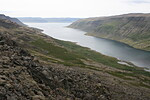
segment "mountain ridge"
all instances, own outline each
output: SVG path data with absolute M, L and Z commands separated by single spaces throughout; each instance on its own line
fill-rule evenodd
M 12 18 L 8 16 L 3 15 L 5 14 L 0 14 L 0 19 L 10 20 L 11 21 L 20 25 L 25 26 L 25 24 L 24 24 L 19 20 L 16 18 Z
M 113 16 L 105 17 L 101 17 L 82 19 L 77 21 L 71 24 L 69 27 L 73 28 L 80 29 L 87 32 L 87 35 L 90 35 L 98 37 L 110 39 L 115 40 L 126 43 L 127 44 L 136 48 L 137 48 L 150 51 L 150 42 L 149 44 L 150 36 L 150 14 L 145 14 L 137 13 L 139 14 L 133 13 L 132 14 L 128 14 Z

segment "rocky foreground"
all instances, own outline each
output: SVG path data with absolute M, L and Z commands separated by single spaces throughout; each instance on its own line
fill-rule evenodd
M 40 65 L 38 61 L 32 56 L 27 52 L 19 47 L 17 45 L 14 41 L 10 40 L 7 36 L 3 36 L 3 34 L 0 34 L 0 100 L 53 100 L 57 100 L 55 99 L 62 100 L 67 100 L 74 99 L 81 100 L 79 99 L 90 100 L 98 100 L 96 99 L 105 100 L 110 100 L 110 95 L 108 90 L 106 87 L 102 86 L 100 80 L 94 75 L 88 75 L 84 72 L 79 72 L 70 68 L 63 69 L 59 68 L 53 68 L 53 66 L 44 66 Z
M 53 65 L 45 66 L 41 65 L 37 59 L 29 54 L 28 52 L 17 46 L 16 42 L 15 42 L 9 39 L 9 36 L 1 34 L 0 35 L 0 100 L 120 100 L 118 99 L 125 100 L 149 100 L 150 98 L 149 93 L 147 90 L 147 94 L 145 91 L 141 90 L 135 88 L 134 90 L 129 88 L 130 87 L 124 87 L 124 90 L 118 83 L 118 86 L 113 83 L 112 83 L 111 79 L 104 82 L 104 73 L 101 77 L 98 73 L 92 71 L 80 69 L 78 68 L 71 68 L 61 65 Z M 116 91 L 120 92 L 124 92 L 124 94 L 120 93 L 115 93 Z M 107 75 L 106 78 L 111 76 Z M 145 95 L 149 96 L 149 97 L 145 97 Z M 109 85 L 111 86 L 106 86 Z

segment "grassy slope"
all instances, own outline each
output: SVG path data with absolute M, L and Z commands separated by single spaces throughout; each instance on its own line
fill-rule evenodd
M 102 18 L 96 18 L 82 19 L 78 21 L 73 23 L 70 27 L 79 29 L 89 32 L 86 34 L 98 37 L 106 38 L 123 42 L 128 44 L 136 48 L 142 49 L 150 51 L 150 32 L 149 28 L 150 22 L 150 17 L 148 16 L 141 15 L 137 16 L 133 15 L 129 16 L 124 15 L 122 16 L 118 16 Z
M 87 48 L 79 46 L 75 44 L 70 42 L 62 41 L 54 39 L 54 40 L 57 45 L 55 45 L 51 43 L 44 39 L 40 38 L 39 40 L 39 38 L 36 40 L 29 43 L 33 45 L 38 48 L 36 49 L 31 49 L 33 54 L 40 57 L 42 60 L 47 61 L 53 61 L 53 63 L 63 64 L 66 66 L 74 66 L 82 68 L 86 68 L 98 71 L 103 71 L 117 77 L 127 80 L 133 80 L 133 78 L 135 78 L 140 81 L 138 82 L 140 83 L 134 82 L 130 84 L 132 84 L 143 87 L 150 88 L 150 86 L 148 85 L 150 81 L 149 76 L 150 78 L 150 73 L 145 71 L 141 68 L 136 67 L 132 67 L 124 65 L 118 64 L 118 60 L 114 58 L 103 55 L 97 52 L 91 50 Z M 87 60 L 89 60 L 93 61 L 97 63 L 100 63 L 107 66 L 117 69 L 118 70 L 103 70 L 99 67 L 92 65 L 88 65 L 83 62 L 83 60 L 89 61 Z M 44 50 L 45 53 L 47 54 L 40 52 Z M 41 56 L 41 53 L 42 53 L 43 56 Z

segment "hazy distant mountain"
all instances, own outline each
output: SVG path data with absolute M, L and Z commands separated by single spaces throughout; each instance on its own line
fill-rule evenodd
M 3 15 L 5 14 L 0 14 L 0 19 L 6 19 L 16 23 L 23 26 L 26 24 L 24 24 L 19 20 L 16 18 L 12 18 L 8 16 Z
M 82 18 L 45 18 L 45 20 L 47 20 L 49 22 L 73 22 L 78 20 Z
M 105 17 L 99 17 L 83 19 L 77 21 L 71 24 L 69 27 L 80 29 L 89 33 L 86 34 L 98 37 L 106 38 L 115 40 L 123 42 L 128 44 L 134 47 L 150 51 L 150 14 L 134 13 L 130 13 L 132 14 L 127 14 L 115 16 Z
M 19 17 L 18 19 L 22 21 L 22 22 L 26 22 L 29 23 L 27 22 L 40 23 L 44 23 L 49 22 L 44 19 L 39 17 Z
M 78 20 L 81 18 L 47 18 L 33 17 L 19 17 L 18 19 L 22 21 L 22 22 L 31 23 L 42 23 L 55 22 L 73 22 Z

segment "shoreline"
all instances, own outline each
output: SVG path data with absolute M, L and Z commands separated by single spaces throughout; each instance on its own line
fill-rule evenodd
M 141 48 L 136 48 L 138 47 L 132 46 L 132 45 L 128 43 L 123 41 L 118 41 L 120 40 L 110 38 L 102 37 L 95 35 L 91 35 L 91 34 L 87 32 L 88 33 L 84 33 L 86 34 L 84 35 L 91 36 L 98 38 L 109 40 L 121 43 L 126 45 L 132 48 L 142 51 L 146 52 L 150 52 L 150 50 L 146 50 Z

